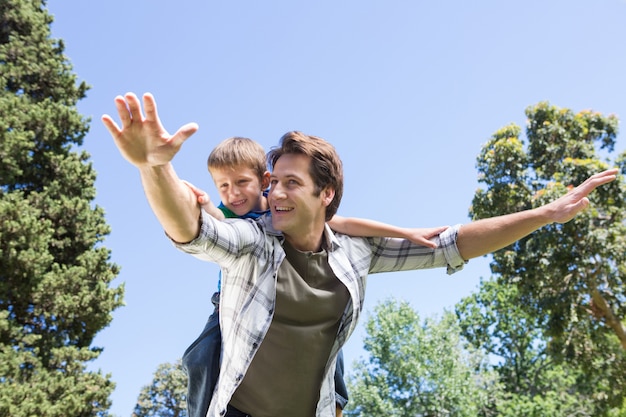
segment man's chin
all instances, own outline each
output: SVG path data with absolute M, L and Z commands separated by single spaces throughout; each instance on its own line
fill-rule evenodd
M 276 231 L 285 232 L 285 224 L 279 220 L 275 219 L 274 215 L 273 217 L 272 215 L 272 226 Z

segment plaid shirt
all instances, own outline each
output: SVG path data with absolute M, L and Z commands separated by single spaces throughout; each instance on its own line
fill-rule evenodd
M 222 332 L 222 360 L 219 378 L 207 415 L 211 417 L 223 416 L 233 394 L 246 372 L 271 323 L 275 304 L 277 271 L 285 256 L 282 244 L 284 238 L 281 233 L 273 229 L 269 213 L 256 220 L 242 220 L 238 219 L 217 221 L 202 210 L 200 233 L 196 239 L 186 244 L 174 243 L 177 248 L 200 259 L 217 263 L 223 272 L 220 306 L 220 324 Z M 456 246 L 456 238 L 459 226 L 448 229 L 439 236 L 438 248 L 434 249 L 416 245 L 407 240 L 388 238 L 359 238 L 333 233 L 327 225 L 325 231 L 329 264 L 336 276 L 348 289 L 350 298 L 341 320 L 337 336 L 327 363 L 316 412 L 316 417 L 335 417 L 334 371 L 337 353 L 355 329 L 363 306 L 367 274 L 374 273 L 442 267 L 447 267 L 449 274 L 462 269 L 465 262 L 461 257 Z

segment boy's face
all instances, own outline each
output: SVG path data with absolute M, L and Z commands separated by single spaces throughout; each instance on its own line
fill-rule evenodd
M 266 173 L 261 181 L 255 171 L 248 167 L 242 166 L 236 166 L 231 168 L 215 168 L 209 169 L 223 204 L 238 216 L 242 216 L 251 211 L 263 211 L 267 209 L 267 205 L 262 191 L 267 188 L 269 184 L 269 172 Z

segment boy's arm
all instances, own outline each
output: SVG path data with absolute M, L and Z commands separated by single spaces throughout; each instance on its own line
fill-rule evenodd
M 208 194 L 187 181 L 183 180 L 181 181 L 188 186 L 197 198 L 198 204 L 210 215 L 218 220 L 224 220 L 225 218 L 224 214 L 211 200 Z
M 430 240 L 448 228 L 448 226 L 429 228 L 403 228 L 372 220 L 357 218 L 349 218 L 335 215 L 328 223 L 332 230 L 344 234 L 352 236 L 369 237 L 386 237 L 405 238 L 415 243 L 433 248 L 437 247 L 436 243 Z

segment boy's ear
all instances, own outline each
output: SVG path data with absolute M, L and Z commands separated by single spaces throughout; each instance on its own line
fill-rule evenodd
M 263 190 L 267 190 L 265 189 L 269 188 L 270 182 L 270 173 L 269 171 L 265 171 L 261 180 L 261 189 Z

